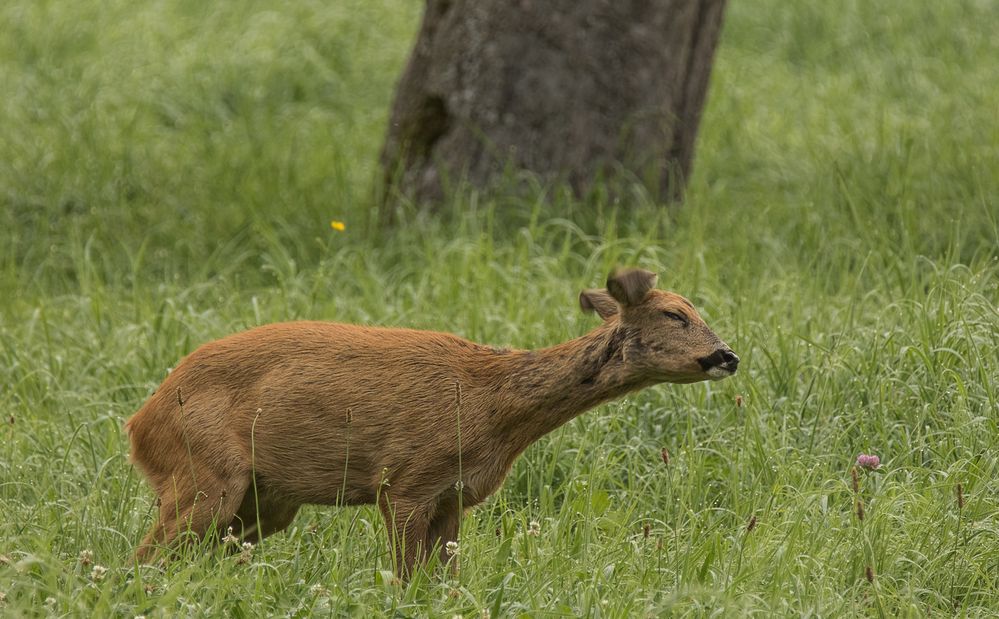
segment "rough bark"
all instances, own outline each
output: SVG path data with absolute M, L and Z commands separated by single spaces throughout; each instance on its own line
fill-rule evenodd
M 406 196 L 422 202 L 440 199 L 444 187 L 460 179 L 482 188 L 509 168 L 531 171 L 543 179 L 568 182 L 578 193 L 586 190 L 595 179 L 620 175 L 640 179 L 656 197 L 677 197 L 690 173 L 695 140 L 721 26 L 724 0 L 428 0 L 418 39 L 398 85 L 382 159 L 387 179 Z

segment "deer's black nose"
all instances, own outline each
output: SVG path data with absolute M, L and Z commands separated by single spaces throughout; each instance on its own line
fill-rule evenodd
M 722 364 L 730 369 L 735 370 L 738 366 L 740 359 L 734 352 L 729 349 L 724 349 L 719 352 L 722 360 Z
M 730 349 L 726 347 L 717 349 L 708 356 L 698 359 L 698 362 L 704 371 L 717 367 L 733 372 L 737 369 L 739 362 L 739 357 Z

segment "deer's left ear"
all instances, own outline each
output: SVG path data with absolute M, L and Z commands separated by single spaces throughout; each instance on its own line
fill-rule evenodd
M 654 273 L 641 269 L 625 269 L 615 271 L 608 277 L 607 288 L 611 296 L 623 307 L 638 305 L 643 301 L 650 290 L 655 286 L 658 276 Z
M 596 312 L 604 321 L 608 320 L 619 312 L 619 307 L 616 301 L 610 295 L 607 290 L 599 289 L 588 289 L 581 292 L 579 296 L 579 300 L 580 306 L 584 312 Z

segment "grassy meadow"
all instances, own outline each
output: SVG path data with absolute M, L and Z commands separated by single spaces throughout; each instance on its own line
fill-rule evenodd
M 415 34 L 423 5 L 410 1 L 243 3 L 8 0 L 0 4 L 0 577 L 0 617 L 318 617 L 994 616 L 999 608 L 999 37 L 999 4 L 983 0 L 860 2 L 733 0 L 729 6 L 686 203 L 672 210 L 653 203 L 639 188 L 611 200 L 599 192 L 578 201 L 554 189 L 489 199 L 469 194 L 456 197 L 433 216 L 401 207 L 394 228 L 377 227 L 377 158 L 395 83 Z M 375 508 L 306 508 L 287 532 L 268 539 L 245 557 L 201 552 L 163 567 L 135 567 L 130 553 L 152 520 L 154 495 L 128 464 L 123 424 L 182 356 L 204 341 L 265 322 L 307 318 L 437 329 L 496 345 L 543 347 L 580 335 L 598 322 L 577 309 L 578 290 L 599 285 L 615 264 L 657 270 L 661 285 L 686 295 L 743 360 L 737 376 L 719 383 L 656 387 L 591 411 L 535 444 L 519 459 L 502 489 L 463 521 L 457 575 L 420 574 L 407 587 L 394 583 L 383 524 Z M 860 453 L 879 455 L 882 467 L 851 481 L 851 468 Z

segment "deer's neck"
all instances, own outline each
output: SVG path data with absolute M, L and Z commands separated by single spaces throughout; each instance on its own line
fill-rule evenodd
M 617 325 L 612 323 L 604 325 L 582 337 L 542 350 L 514 353 L 509 360 L 507 379 L 503 384 L 503 392 L 497 395 L 503 409 L 503 431 L 509 441 L 519 452 L 538 439 L 596 405 L 649 384 L 637 378 L 626 367 L 623 354 L 625 332 Z

